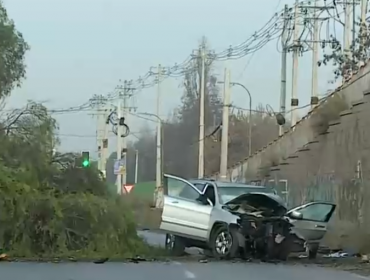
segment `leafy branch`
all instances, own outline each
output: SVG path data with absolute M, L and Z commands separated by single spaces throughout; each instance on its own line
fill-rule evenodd
M 366 64 L 370 56 L 370 30 L 369 21 L 370 20 L 366 19 L 367 24 L 361 24 L 360 22 L 356 22 L 356 26 L 359 26 L 359 31 L 354 41 L 350 46 L 350 50 L 344 50 L 342 45 L 335 37 L 331 36 L 330 40 L 322 42 L 322 47 L 324 48 L 328 45 L 332 48 L 332 53 L 323 55 L 323 59 L 318 62 L 318 66 L 327 65 L 331 61 L 335 67 L 334 71 L 335 79 L 338 79 L 339 77 L 348 78 L 354 74 L 358 72 L 361 67 Z

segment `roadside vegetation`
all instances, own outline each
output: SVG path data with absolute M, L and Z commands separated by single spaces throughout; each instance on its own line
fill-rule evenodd
M 9 18 L 1 1 L 0 3 L 0 28 L 1 32 L 0 49 L 0 213 L 0 250 L 13 257 L 35 258 L 40 257 L 74 257 L 78 258 L 125 257 L 153 254 L 153 248 L 149 248 L 137 234 L 135 221 L 130 208 L 122 199 L 109 193 L 94 164 L 87 168 L 81 168 L 78 162 L 79 155 L 71 153 L 62 154 L 54 151 L 60 142 L 57 136 L 58 128 L 56 121 L 42 104 L 30 102 L 23 108 L 13 110 L 5 109 L 6 99 L 15 87 L 20 86 L 26 74 L 25 55 L 29 48 L 21 33 L 17 31 L 13 22 Z
M 315 133 L 320 134 L 324 133 L 328 131 L 330 122 L 335 121 L 340 119 L 340 113 L 350 108 L 350 107 L 344 96 L 338 93 L 328 98 L 327 102 L 318 107 L 316 112 L 312 116 L 311 123 L 311 127 Z

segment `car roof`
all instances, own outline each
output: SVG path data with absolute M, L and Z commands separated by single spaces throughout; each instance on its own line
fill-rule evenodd
M 244 187 L 242 188 L 248 187 L 258 189 L 264 189 L 267 187 L 263 186 L 259 186 L 246 184 L 242 183 L 230 182 L 226 182 L 203 179 L 191 179 L 188 181 L 194 184 L 202 184 L 213 183 L 218 187 L 234 187 L 232 188 L 239 187 Z

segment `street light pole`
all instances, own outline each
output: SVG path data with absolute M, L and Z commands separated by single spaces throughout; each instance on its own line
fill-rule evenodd
M 135 152 L 135 184 L 137 184 L 138 180 L 138 163 L 139 153 L 137 149 Z
M 252 153 L 252 125 L 253 127 L 252 120 L 252 96 L 250 92 L 247 87 L 246 88 L 243 84 L 235 82 L 230 82 L 231 87 L 236 85 L 241 87 L 248 93 L 249 99 L 249 123 L 248 128 L 249 130 L 248 141 L 249 150 L 248 153 L 250 157 Z M 221 81 L 217 83 L 223 84 L 225 83 Z
M 162 142 L 162 127 L 163 121 L 158 115 L 150 113 L 142 112 L 144 113 L 137 113 L 137 114 L 150 116 L 156 118 L 158 121 L 157 125 L 158 125 L 156 141 L 156 187 L 153 198 L 154 204 L 156 208 L 163 208 L 164 199 L 164 195 L 162 183 L 162 149 L 163 151 Z
M 250 92 L 247 87 L 246 88 L 243 84 L 235 82 L 232 82 L 230 83 L 232 86 L 237 85 L 241 87 L 248 93 L 249 99 L 249 135 L 248 134 L 249 142 L 249 156 L 251 156 L 252 152 L 252 125 L 253 127 L 252 120 L 252 97 Z
M 220 179 L 226 181 L 227 176 L 228 146 L 228 142 L 229 120 L 230 97 L 230 73 L 229 69 L 225 68 L 224 77 L 224 92 L 223 96 L 222 123 L 221 149 L 220 168 Z

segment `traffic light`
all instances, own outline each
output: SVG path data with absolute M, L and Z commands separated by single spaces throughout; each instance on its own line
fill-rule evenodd
M 83 152 L 82 153 L 82 166 L 84 167 L 88 167 L 90 164 L 89 156 L 89 152 L 85 151 Z

